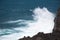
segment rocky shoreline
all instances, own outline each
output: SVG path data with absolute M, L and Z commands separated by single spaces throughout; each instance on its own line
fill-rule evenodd
M 55 23 L 55 25 L 52 33 L 45 34 L 40 32 L 35 35 L 36 36 L 31 37 L 29 36 L 27 37 L 23 36 L 25 37 L 17 40 L 60 40 L 60 7 L 57 12 L 57 14 L 54 21 Z

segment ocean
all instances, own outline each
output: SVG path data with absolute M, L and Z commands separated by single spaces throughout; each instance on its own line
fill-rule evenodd
M 57 10 L 60 6 L 60 0 L 0 0 L 0 40 L 16 40 L 20 38 L 20 37 L 27 36 L 32 36 L 39 32 L 50 33 L 51 33 L 54 26 L 54 19 L 56 15 Z M 50 27 L 50 28 L 49 29 L 49 27 Z M 12 39 L 12 37 L 13 37 L 13 38 Z

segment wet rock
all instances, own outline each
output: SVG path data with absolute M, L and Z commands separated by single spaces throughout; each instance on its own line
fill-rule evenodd
M 26 37 L 24 36 L 25 37 L 18 40 L 60 40 L 60 7 L 57 12 L 57 14 L 55 20 L 54 19 L 55 25 L 52 33 L 45 34 L 40 32 L 33 36 L 34 37 L 28 37 L 30 36 Z

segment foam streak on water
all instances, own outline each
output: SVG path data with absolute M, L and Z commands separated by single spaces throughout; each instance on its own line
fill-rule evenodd
M 27 21 L 25 20 L 21 20 L 25 22 L 21 22 L 23 23 L 28 25 L 25 25 L 28 27 L 24 27 L 14 28 L 16 30 L 23 31 L 21 32 L 15 33 L 8 35 L 2 36 L 1 35 L 0 40 L 16 40 L 24 36 L 31 36 L 31 37 L 37 33 L 39 32 L 50 33 L 51 33 L 54 26 L 54 14 L 47 9 L 48 8 L 43 7 L 43 8 L 38 7 L 33 10 L 29 10 L 31 11 L 35 14 L 31 15 L 33 16 L 34 21 L 32 20 Z M 9 21 L 5 23 L 13 23 L 20 22 L 19 20 L 21 19 L 14 21 Z M 18 23 L 19 26 L 21 23 Z

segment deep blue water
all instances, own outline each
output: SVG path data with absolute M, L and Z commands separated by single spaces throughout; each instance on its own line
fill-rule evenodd
M 0 29 L 11 28 L 17 27 L 20 26 L 20 25 L 16 25 L 16 23 L 12 24 L 2 24 L 3 22 L 11 20 L 16 20 L 20 19 L 29 20 L 33 20 L 32 13 L 32 12 L 28 10 L 33 9 L 39 6 L 39 7 L 43 8 L 44 7 L 48 8 L 48 10 L 54 13 L 56 13 L 57 10 L 60 6 L 60 0 L 0 0 Z M 21 25 L 21 26 L 22 26 L 23 25 Z

